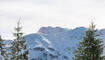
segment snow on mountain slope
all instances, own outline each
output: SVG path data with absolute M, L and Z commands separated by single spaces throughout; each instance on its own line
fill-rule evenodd
M 82 41 L 82 40 L 85 35 L 86 28 L 82 27 L 80 27 L 73 29 L 69 29 L 58 27 L 43 27 L 36 33 L 30 34 L 25 36 L 26 41 L 28 45 L 28 49 L 30 52 L 30 59 L 38 59 L 40 55 L 41 56 L 46 60 L 48 59 L 42 56 L 43 54 L 45 55 L 47 54 L 52 57 L 59 60 L 63 60 L 65 59 L 72 60 L 73 55 L 74 57 L 74 52 L 76 48 L 77 47 L 79 42 Z M 98 30 L 97 34 L 103 34 L 100 36 L 96 38 L 102 38 L 104 41 L 104 45 L 105 43 L 105 37 L 104 32 L 105 34 L 105 29 L 100 29 L 102 30 Z M 105 51 L 104 52 L 105 54 Z
M 28 44 L 28 50 L 30 50 L 30 55 L 31 57 L 29 58 L 37 58 L 40 53 L 40 51 L 34 51 L 34 47 L 36 46 L 40 46 L 41 47 L 42 46 L 47 46 L 49 44 L 47 42 L 43 41 L 42 37 L 40 35 L 36 34 L 29 34 L 31 35 L 27 35 L 25 36 L 27 44 Z M 43 45 L 43 44 L 44 44 L 45 45 Z
M 52 54 L 61 55 L 59 58 L 60 59 L 64 58 L 63 57 L 63 56 L 67 56 L 68 59 L 71 60 L 73 56 L 73 53 L 79 41 L 81 41 L 83 36 L 84 36 L 84 35 L 86 28 L 82 27 L 74 29 L 67 29 L 58 27 L 52 28 L 54 27 L 44 27 L 40 28 L 40 29 L 37 33 L 26 35 L 25 37 L 28 44 L 28 49 L 30 50 L 30 54 L 31 58 L 37 58 L 41 52 L 42 53 L 44 52 L 41 50 L 47 51 L 47 52 Z
M 48 39 L 48 40 L 52 42 L 52 46 L 54 46 L 54 48 L 58 50 L 61 54 L 68 55 L 69 55 L 70 58 L 69 59 L 71 60 L 73 56 L 73 53 L 75 49 L 77 44 L 78 44 L 79 41 L 81 41 L 84 35 L 86 28 L 82 27 L 74 29 L 64 29 L 59 27 L 55 28 L 57 27 L 54 28 L 50 27 L 44 27 L 40 29 L 38 33 L 38 34 L 42 35 Z

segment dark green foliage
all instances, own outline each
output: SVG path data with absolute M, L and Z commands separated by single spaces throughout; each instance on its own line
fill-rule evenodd
M 1 38 L 1 35 L 0 37 L 0 51 L 1 55 L 6 59 L 4 60 L 8 60 L 8 56 L 6 52 L 5 45 L 3 42 L 5 41 Z
M 72 59 L 77 60 L 102 60 L 103 59 L 102 55 L 104 46 L 103 45 L 103 41 L 101 39 L 95 38 L 100 35 L 96 35 L 96 33 L 94 33 L 98 30 L 95 29 L 95 24 L 94 26 L 93 22 L 86 32 L 86 36 L 84 37 L 82 42 L 80 42 L 80 45 L 77 50 L 74 58 Z
M 16 29 L 15 27 L 16 32 L 14 34 L 15 38 L 16 38 L 13 42 L 11 48 L 11 60 L 28 60 L 28 56 L 29 52 L 27 50 L 27 45 L 25 39 L 23 37 L 23 33 L 21 31 L 22 27 L 20 26 L 20 22 L 18 22 L 17 25 Z

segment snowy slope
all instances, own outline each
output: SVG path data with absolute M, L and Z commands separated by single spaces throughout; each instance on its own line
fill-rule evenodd
M 52 41 L 52 46 L 59 51 L 62 55 L 66 56 L 66 54 L 69 58 L 69 60 L 71 60 L 73 56 L 73 54 L 77 45 L 80 40 L 81 42 L 83 35 L 84 37 L 84 33 L 86 29 L 87 28 L 82 27 L 74 29 L 66 29 L 58 27 L 53 28 L 51 27 L 45 27 L 41 28 L 38 32 L 38 34 L 42 35 L 47 38 L 51 43 Z
M 47 60 L 47 58 L 43 57 L 43 53 L 45 56 L 46 54 L 50 56 L 52 57 L 50 58 L 55 58 L 55 60 L 57 59 L 62 60 L 66 59 L 71 60 L 72 60 L 73 55 L 74 57 L 74 52 L 76 48 L 77 47 L 79 42 L 83 40 L 82 39 L 85 35 L 86 28 L 82 27 L 80 27 L 73 29 L 69 29 L 58 27 L 43 27 L 36 33 L 30 34 L 25 36 L 27 44 L 28 44 L 28 49 L 30 52 L 30 59 L 37 59 L 41 56 L 42 58 L 46 58 L 44 59 Z M 102 38 L 104 41 L 105 37 L 105 34 L 104 36 L 105 30 L 105 29 L 102 29 L 98 31 L 97 34 L 103 34 L 100 36 L 96 38 Z

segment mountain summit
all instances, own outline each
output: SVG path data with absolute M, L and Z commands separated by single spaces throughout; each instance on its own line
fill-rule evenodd
M 74 29 L 70 29 L 58 27 L 54 27 L 48 26 L 50 27 L 44 27 L 40 28 L 38 32 L 36 33 L 31 34 L 27 35 L 24 36 L 28 45 L 28 49 L 30 53 L 30 59 L 36 60 L 40 58 L 40 57 L 45 59 L 45 60 L 49 58 L 51 58 L 53 60 L 58 60 L 56 59 L 62 60 L 60 59 L 66 60 L 64 59 L 72 60 L 72 58 L 74 55 L 75 50 L 78 46 L 78 44 L 81 40 L 82 42 L 82 40 L 85 35 L 85 31 L 88 30 L 84 27 L 78 27 Z M 96 38 L 102 38 L 104 41 L 105 43 L 105 37 L 104 32 L 105 34 L 105 29 L 100 29 L 102 30 L 97 30 L 99 31 L 95 34 L 103 34 L 100 36 Z M 105 51 L 104 52 L 105 54 Z

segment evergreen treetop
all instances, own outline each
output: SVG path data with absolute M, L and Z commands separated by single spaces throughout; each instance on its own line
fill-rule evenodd
M 84 36 L 82 43 L 81 41 L 80 44 L 80 45 L 77 49 L 74 60 L 102 60 L 103 59 L 102 56 L 104 46 L 103 43 L 102 39 L 98 39 L 97 36 L 100 36 L 96 34 L 97 30 L 96 28 L 95 30 L 95 26 L 92 22 L 90 26 L 86 32 L 85 38 Z
M 16 32 L 14 34 L 15 38 L 12 44 L 11 49 L 12 50 L 11 53 L 12 57 L 11 55 L 11 60 L 28 60 L 28 54 L 26 41 L 23 36 L 23 34 L 21 30 L 22 28 L 20 25 L 20 20 L 17 24 L 17 27 L 15 29 Z

